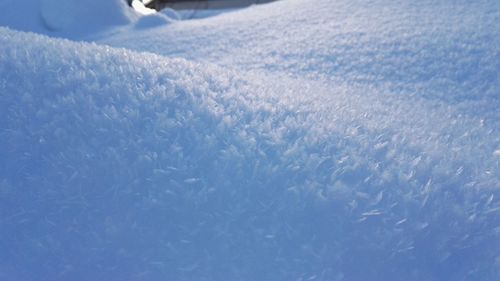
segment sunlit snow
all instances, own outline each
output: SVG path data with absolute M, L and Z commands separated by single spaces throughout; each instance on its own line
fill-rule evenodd
M 500 6 L 495 0 L 463 1 L 409 1 L 287 0 L 214 14 L 202 19 L 183 20 L 170 10 L 142 16 L 122 1 L 60 1 L 38 0 L 20 2 L 21 8 L 0 0 L 0 151 L 0 280 L 26 281 L 45 280 L 303 280 L 345 281 L 368 280 L 409 281 L 476 280 L 495 281 L 500 279 L 500 35 Z M 97 10 L 98 2 L 108 2 L 106 10 Z
M 154 14 L 156 11 L 153 9 L 147 8 L 142 1 L 137 0 L 133 0 L 131 4 L 133 9 L 143 15 L 147 15 Z

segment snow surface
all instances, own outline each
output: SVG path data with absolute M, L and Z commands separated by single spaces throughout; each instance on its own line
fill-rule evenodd
M 136 12 L 127 5 L 126 1 L 122 0 L 87 0 L 83 1 L 79 0 L 25 0 L 21 1 L 11 0 L 0 0 L 0 26 L 5 26 L 19 30 L 36 32 L 53 36 L 77 39 L 86 35 L 101 32 L 105 29 L 117 26 L 130 24 L 134 22 L 138 19 L 140 13 Z
M 143 15 L 148 15 L 156 13 L 156 10 L 146 7 L 142 1 L 138 0 L 133 0 L 131 4 L 132 8 L 139 13 Z
M 416 280 L 496 280 L 500 279 L 500 52 L 500 6 L 497 1 L 370 1 L 286 0 L 200 19 L 178 22 L 161 13 L 140 18 L 125 8 L 111 18 L 126 18 L 121 24 L 100 24 L 85 30 L 68 28 L 63 32 L 52 32 L 30 23 L 32 10 L 25 10 L 26 20 L 13 20 L 0 16 L 0 24 L 13 28 L 97 42 L 73 42 L 0 27 L 0 183 L 0 280 Z

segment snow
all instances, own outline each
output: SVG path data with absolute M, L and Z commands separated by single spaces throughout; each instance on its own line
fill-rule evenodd
M 286 0 L 213 15 L 203 19 L 179 20 L 171 11 L 140 16 L 118 1 L 108 1 L 106 11 L 86 10 L 74 0 L 52 9 L 53 2 L 31 0 L 12 7 L 12 1 L 0 2 L 0 50 L 0 206 L 0 280 L 458 280 L 498 280 L 500 276 L 500 152 L 499 6 L 496 1 L 370 1 Z
M 131 4 L 134 10 L 143 15 L 150 15 L 155 13 L 157 12 L 153 9 L 152 9 L 145 7 L 144 3 L 139 0 L 133 0 Z
M 88 0 L 84 1 L 76 0 L 30 0 L 22 1 L 2 0 L 0 3 L 0 26 L 6 26 L 14 29 L 39 33 L 60 37 L 76 39 L 89 34 L 94 34 L 113 27 L 130 24 L 136 21 L 140 14 L 127 6 L 126 1 L 118 0 Z

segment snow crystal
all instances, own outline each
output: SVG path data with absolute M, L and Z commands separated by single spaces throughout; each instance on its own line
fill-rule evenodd
M 369 5 L 362 1 L 288 0 L 222 14 L 216 17 L 174 22 L 161 13 L 142 17 L 117 9 L 125 25 L 109 33 L 110 22 L 98 23 L 92 31 L 72 30 L 64 18 L 45 22 L 62 32 L 27 27 L 0 12 L 0 25 L 74 38 L 97 38 L 95 43 L 74 42 L 0 28 L 0 168 L 0 280 L 312 280 L 496 280 L 500 277 L 499 249 L 500 197 L 499 127 L 498 26 L 499 5 L 489 0 L 447 3 L 375 0 Z M 56 11 L 49 9 L 45 16 L 50 19 Z

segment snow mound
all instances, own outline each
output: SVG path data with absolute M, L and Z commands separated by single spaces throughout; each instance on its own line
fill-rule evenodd
M 456 108 L 413 97 L 402 99 L 390 91 L 348 83 L 333 85 L 268 73 L 249 73 L 202 63 L 86 43 L 76 43 L 0 28 L 0 110 L 4 115 L 0 122 L 0 230 L 5 234 L 0 242 L 0 278 L 18 280 L 211 280 L 409 280 L 495 280 L 498 276 L 500 185 L 497 151 L 499 131 L 474 116 L 462 115 Z
M 152 28 L 162 26 L 162 25 L 166 25 L 174 20 L 160 13 L 156 13 L 154 14 L 146 15 L 139 18 L 137 22 L 135 24 L 135 28 L 137 29 Z
M 99 6 L 112 5 L 96 13 L 84 10 L 98 2 L 64 2 L 60 11 L 50 8 L 54 1 L 28 1 L 17 3 L 8 0 L 0 2 L 0 23 L 13 28 L 75 38 L 83 34 L 101 38 L 114 24 L 128 24 L 99 41 L 116 47 L 59 40 L 0 27 L 0 238 L 0 280 L 187 280 L 407 280 L 411 281 L 476 280 L 500 280 L 500 139 L 498 30 L 500 8 L 494 0 L 464 1 L 370 1 L 288 0 L 205 18 L 164 25 L 173 20 L 163 13 L 138 19 L 121 1 L 99 1 Z
M 464 101 L 486 99 L 496 105 L 500 97 L 498 80 L 500 33 L 500 5 L 494 0 L 442 2 L 424 1 L 399 1 L 376 0 L 367 4 L 361 1 L 291 0 L 256 6 L 202 20 L 183 21 L 165 28 L 132 33 L 125 32 L 103 39 L 101 43 L 164 55 L 174 55 L 197 61 L 204 61 L 242 70 L 267 71 L 286 74 L 313 80 L 325 80 L 332 83 L 369 84 L 374 87 L 388 87 L 400 93 L 455 103 Z M 489 112 L 495 110 L 486 104 Z
M 45 34 L 53 36 L 71 38 L 79 38 L 86 35 L 98 33 L 112 27 L 129 24 L 137 20 L 139 14 L 134 12 L 124 0 L 88 0 L 84 1 L 74 0 L 66 0 L 62 1 L 54 0 L 39 0 L 13 1 L 5 0 L 0 5 L 0 25 L 20 30 Z
M 161 15 L 162 14 L 173 20 L 179 20 L 181 19 L 181 15 L 176 10 L 169 8 L 165 8 L 160 11 Z

